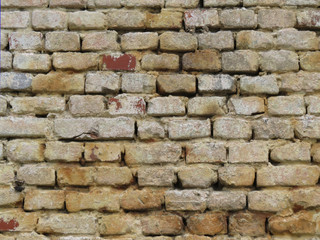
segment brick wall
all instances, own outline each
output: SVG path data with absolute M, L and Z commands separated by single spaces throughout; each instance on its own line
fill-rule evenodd
M 104 239 L 135 240 L 320 240 L 320 0 L 1 0 L 0 146 L 0 240 L 100 240 Z

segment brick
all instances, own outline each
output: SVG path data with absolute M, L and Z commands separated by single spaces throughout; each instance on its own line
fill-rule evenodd
M 57 181 L 59 186 L 88 186 L 93 185 L 94 179 L 95 169 L 92 167 L 85 167 L 69 166 L 65 166 L 58 169 L 57 170 Z
M 165 10 L 164 9 L 159 13 L 147 13 L 146 16 L 146 28 L 149 29 L 179 29 L 182 27 L 182 23 L 183 13 L 173 10 L 175 11 Z
M 64 209 L 65 195 L 64 191 L 60 190 L 31 190 L 26 192 L 26 194 L 24 202 L 24 209 L 27 210 L 35 210 L 48 209 L 52 210 L 57 209 Z
M 4 240 L 15 240 L 15 237 L 11 236 L 13 237 L 9 236 L 0 234 L 1 239 Z
M 20 8 L 37 7 L 47 7 L 48 5 L 48 0 L 31 0 L 27 1 L 19 0 L 5 0 L 1 2 L 1 7 L 6 8 L 6 7 L 11 8 L 17 7 Z
M 211 123 L 209 119 L 205 120 L 174 120 L 170 121 L 168 126 L 169 136 L 170 139 L 177 140 L 190 139 L 199 138 L 210 137 L 211 135 Z
M 83 145 L 82 143 L 74 142 L 67 142 L 69 143 L 64 142 L 52 141 L 48 141 L 50 142 L 46 142 L 45 152 L 44 154 L 46 161 L 52 161 L 73 162 L 79 162 L 82 157 L 83 149 Z
M 43 34 L 39 32 L 13 32 L 8 34 L 9 46 L 10 50 L 32 50 L 39 51 L 43 49 Z
M 90 214 L 79 214 L 75 213 L 71 214 L 59 213 L 54 213 L 47 217 L 40 217 L 37 226 L 37 232 L 42 233 L 50 233 L 73 234 L 94 234 L 96 229 L 96 217 Z
M 291 95 L 293 96 L 282 96 L 272 97 L 268 98 L 268 111 L 270 115 L 280 116 L 285 115 L 304 115 L 306 112 L 305 104 L 304 102 L 304 98 L 301 96 L 297 96 Z
M 85 160 L 88 161 L 93 161 L 114 162 L 120 162 L 121 160 L 122 148 L 120 144 L 114 143 L 94 142 L 87 142 L 85 145 Z
M 122 70 L 129 71 L 134 71 L 136 67 L 137 63 L 136 57 L 135 56 L 131 54 L 113 53 L 108 55 L 103 55 L 102 60 L 101 62 L 100 60 L 100 69 L 103 70 L 111 70 L 118 71 Z
M 123 51 L 140 50 L 156 50 L 158 47 L 158 34 L 154 32 L 140 32 L 134 33 L 126 33 L 121 36 L 121 47 Z
M 165 192 L 165 200 L 166 210 L 169 211 L 203 211 L 205 210 L 207 205 L 206 203 L 208 195 L 208 191 L 200 190 L 170 190 Z
M 67 29 L 67 25 L 68 17 L 66 12 L 53 10 L 34 10 L 32 13 L 32 28 L 36 30 L 63 30 Z
M 83 74 L 77 74 L 69 72 L 55 72 L 53 71 L 47 74 L 39 74 L 33 78 L 32 83 L 32 91 L 35 93 L 39 93 L 43 92 L 50 93 L 66 93 L 70 94 L 83 93 L 84 91 L 84 84 L 85 80 Z
M 103 216 L 99 222 L 99 232 L 103 235 L 120 235 L 124 234 L 129 233 L 131 232 L 131 228 L 129 223 L 133 221 L 134 220 L 130 218 L 130 215 L 111 214 L 113 215 L 109 215 Z
M 320 71 L 320 52 L 316 51 L 318 52 L 310 52 L 304 53 L 301 55 L 300 56 L 300 65 L 302 70 L 311 71 Z
M 229 75 L 224 74 L 212 75 L 206 74 L 202 74 L 197 76 L 198 82 L 198 89 L 200 93 L 205 93 L 203 94 L 212 93 L 232 93 L 236 91 L 236 79 L 233 77 Z
M 12 188 L 8 187 L 4 187 L 6 188 L 0 188 L 0 193 L 2 197 L 1 196 L 0 202 L 0 206 L 3 207 L 7 206 L 10 207 L 16 207 L 20 206 L 23 200 L 23 196 L 21 193 L 17 192 Z
M 160 97 L 152 98 L 148 103 L 148 109 L 147 111 L 148 115 L 155 116 L 171 116 L 173 115 L 178 116 L 185 115 L 185 103 L 180 99 L 182 98 L 169 96 L 170 97 Z
M 174 172 L 173 168 L 165 167 L 154 167 L 150 168 L 142 168 L 138 169 L 137 175 L 138 177 L 138 185 L 142 187 L 172 187 L 174 183 L 176 183 L 177 179 Z
M 98 65 L 98 54 L 94 53 L 70 53 L 72 52 L 64 53 L 59 53 L 55 52 L 52 56 L 53 56 L 53 65 L 55 69 L 64 70 L 72 70 L 79 71 L 92 70 L 97 69 Z
M 236 41 L 236 45 L 237 49 L 246 49 L 263 50 L 267 50 L 272 49 L 275 45 L 275 40 L 272 34 L 271 33 L 256 31 L 251 31 L 241 31 L 237 34 Z
M 232 29 L 247 29 L 256 28 L 257 26 L 257 17 L 253 10 L 240 9 L 237 9 L 233 10 L 224 10 L 221 12 L 220 19 L 223 28 Z
M 79 12 L 75 12 L 69 13 L 69 15 L 68 26 L 70 30 L 103 30 L 105 27 L 105 16 L 103 13 L 99 12 L 94 12 L 83 11 Z
M 144 29 L 145 27 L 146 17 L 146 13 L 142 12 L 141 11 L 132 9 L 132 10 L 123 9 L 117 10 L 118 9 L 113 9 L 105 12 L 106 24 L 109 30 L 110 29 Z
M 161 34 L 159 38 L 160 42 L 160 49 L 164 51 L 179 51 L 183 52 L 188 51 L 193 51 L 197 50 L 198 42 L 196 37 L 189 33 L 181 32 L 166 32 L 162 34 Z
M 248 77 L 250 76 L 241 77 L 240 80 L 240 89 L 241 93 L 248 94 L 264 94 L 275 95 L 279 93 L 279 87 L 277 83 L 277 79 L 275 75 L 264 75 L 266 76 Z
M 186 145 L 186 161 L 188 164 L 197 163 L 222 163 L 226 162 L 226 148 L 225 148 L 223 143 L 209 142 L 201 142 L 197 143 L 190 143 Z
M 260 6 L 282 6 L 284 2 L 284 0 L 244 0 L 243 3 L 243 4 L 245 7 Z
M 117 41 L 118 36 L 117 32 L 113 31 L 108 31 L 104 32 L 95 32 L 89 33 L 85 35 L 82 41 L 82 50 L 85 51 L 93 51 L 112 50 L 116 50 L 114 51 L 120 50 L 120 46 L 118 42 Z
M 221 70 L 221 66 L 220 55 L 217 51 L 209 50 L 199 50 L 201 51 L 197 51 L 194 53 L 187 53 L 183 55 L 182 62 L 183 69 L 187 71 L 200 71 L 213 72 L 217 72 Z
M 240 5 L 241 1 L 242 0 L 227 0 L 223 1 L 219 0 L 204 0 L 204 7 L 221 7 L 232 6 L 236 6 Z
M 278 139 L 276 138 L 285 139 L 291 139 L 295 136 L 294 135 L 293 127 L 291 123 L 288 119 L 274 118 L 262 118 L 264 119 L 254 121 L 252 125 L 253 127 L 255 139 Z
M 317 166 L 299 165 L 288 165 L 284 166 L 271 166 L 265 167 L 258 169 L 257 174 L 257 186 L 303 186 L 314 185 L 318 182 L 320 171 Z
M 223 118 L 219 118 L 214 121 L 213 128 L 213 136 L 218 138 L 227 139 L 250 139 L 252 135 L 252 133 L 251 124 L 247 121 L 243 119 Z
M 17 70 L 23 71 L 36 72 L 46 72 L 50 71 L 51 67 L 51 59 L 49 55 L 45 54 L 22 53 L 21 53 L 16 53 L 13 62 L 13 68 Z
M 60 113 L 64 111 L 65 109 L 65 99 L 62 97 L 54 97 L 56 96 L 49 97 L 43 97 L 39 96 L 41 97 L 15 97 L 11 102 L 10 100 L 10 104 L 12 107 L 12 112 L 18 114 L 26 114 L 30 113 L 37 114 L 41 115 L 51 113 Z
M 86 93 L 116 93 L 119 91 L 120 87 L 120 76 L 112 72 L 88 72 L 86 76 L 85 87 Z
M 208 116 L 219 115 L 223 115 L 227 112 L 226 105 L 226 98 L 222 97 L 197 97 L 189 99 L 188 104 L 188 115 L 191 116 Z
M 261 70 L 267 72 L 281 72 L 298 71 L 299 69 L 299 64 L 298 55 L 294 52 L 293 52 L 286 50 L 270 50 L 272 51 L 262 52 L 260 54 L 260 58 Z
M 305 102 L 307 106 L 307 110 L 308 114 L 312 114 L 316 115 L 320 114 L 320 98 L 317 96 L 308 96 L 306 97 L 305 98 Z
M 120 167 L 122 168 L 116 167 L 99 167 L 97 170 L 95 177 L 95 180 L 98 185 L 117 186 L 121 186 L 130 185 L 133 181 L 133 179 L 131 171 L 128 167 Z
M 170 94 L 175 95 L 190 94 L 194 94 L 196 91 L 196 80 L 195 76 L 187 74 L 172 74 L 168 75 L 159 75 L 157 79 L 157 82 L 158 92 L 165 95 Z
M 311 154 L 313 162 L 320 162 L 320 144 L 313 144 L 311 150 Z
M 246 206 L 246 196 L 244 193 L 233 191 L 225 191 L 217 192 L 219 191 L 213 192 L 212 192 L 208 198 L 208 202 L 207 202 L 209 210 L 216 210 L 231 211 L 244 209 Z
M 121 4 L 126 7 L 143 7 L 156 8 L 160 8 L 164 6 L 164 0 L 130 0 L 121 0 Z
M 142 121 L 138 121 L 138 134 L 139 138 L 143 140 L 157 138 L 164 138 L 165 136 L 166 135 L 164 126 L 160 123 L 155 121 L 143 120 Z
M 182 153 L 181 146 L 178 144 L 167 142 L 163 143 L 139 144 L 129 144 L 125 146 L 125 161 L 127 165 L 132 166 L 130 165 L 145 164 L 169 163 L 177 163 L 179 160 Z
M 120 8 L 121 6 L 121 1 L 117 0 L 107 0 L 109 1 L 101 0 L 95 0 L 95 6 L 99 8 Z
M 68 8 L 85 8 L 86 6 L 87 0 L 69 0 L 68 2 L 61 0 L 50 0 L 50 7 L 55 8 L 55 7 Z
M 112 212 L 118 212 L 120 209 L 120 196 L 119 191 L 106 188 L 94 188 L 88 192 L 84 192 L 70 191 L 66 193 L 66 209 L 70 212 L 77 212 L 83 210 L 94 210 Z
M 228 104 L 229 111 L 233 112 L 238 115 L 251 115 L 255 114 L 264 113 L 264 100 L 263 98 L 255 97 L 244 97 L 240 98 L 234 97 L 229 99 Z
M 249 210 L 256 211 L 260 211 L 277 212 L 285 209 L 289 207 L 290 207 L 289 199 L 289 195 L 287 191 L 279 190 L 263 190 L 261 191 L 253 191 L 248 193 L 248 206 Z
M 18 11 L 12 11 L 10 12 L 3 12 L 1 15 L 1 28 L 4 29 L 12 28 L 16 29 L 20 29 L 27 28 L 30 24 L 30 16 L 29 12 L 25 11 L 26 12 Z
M 234 48 L 234 40 L 233 35 L 231 31 L 218 31 L 220 32 L 212 33 L 206 33 L 200 34 L 198 35 L 199 45 L 199 49 L 216 49 L 220 51 L 223 50 L 233 50 Z
M 305 161 L 307 162 L 311 160 L 310 153 L 311 146 L 309 143 L 303 142 L 299 142 L 295 143 L 289 143 L 282 146 L 275 147 L 271 152 L 270 156 L 272 160 L 277 162 L 298 161 Z
M 1 30 L 1 34 L 0 32 L 1 38 L 1 50 L 5 49 L 7 47 L 8 43 L 8 32 L 4 30 Z
M 234 73 L 255 73 L 258 71 L 259 67 L 259 55 L 255 52 L 248 50 L 237 50 L 239 51 L 231 52 L 223 52 L 222 55 L 222 68 L 223 72 Z
M 242 212 L 232 214 L 229 218 L 229 232 L 231 235 L 235 235 L 239 234 L 249 236 L 260 236 L 265 235 L 265 228 L 266 216 L 260 213 Z
M 122 75 L 121 88 L 123 92 L 130 93 L 155 93 L 156 91 L 156 77 L 155 75 L 139 73 L 123 73 Z
M 70 113 L 75 116 L 96 116 L 103 113 L 105 109 L 104 97 L 102 96 L 93 96 L 87 95 L 89 96 L 76 95 L 72 95 L 69 99 L 68 105 Z
M 2 117 L 4 118 L 0 118 L 0 136 L 3 137 L 45 137 L 45 136 L 47 132 L 48 125 L 48 121 L 45 119 L 41 119 L 29 117 L 22 118 L 14 117 Z
M 305 118 L 298 119 L 295 123 L 295 132 L 298 138 L 314 138 L 316 139 L 320 137 L 320 127 L 319 129 L 320 124 L 320 120 L 319 118 L 309 117 L 303 117 Z
M 215 9 L 192 9 L 184 12 L 184 21 L 186 29 L 201 28 L 205 27 L 212 28 L 216 28 L 220 25 L 218 11 Z
M 78 34 L 77 33 L 69 32 L 61 32 L 57 31 L 59 32 L 52 32 L 46 33 L 45 48 L 47 50 L 51 52 L 60 51 L 80 51 L 80 38 Z
M 229 157 L 228 161 L 231 163 L 251 163 L 268 162 L 269 150 L 265 144 L 266 143 L 260 142 L 251 142 L 249 143 L 235 143 L 230 146 L 229 147 Z
M 295 189 L 290 192 L 290 202 L 295 206 L 299 206 L 306 209 L 307 208 L 317 207 L 319 206 L 319 202 L 316 200 L 319 198 L 320 190 L 318 186 L 314 187 L 299 188 Z
M 122 117 L 116 118 L 89 118 L 67 119 L 56 119 L 54 122 L 54 131 L 56 135 L 60 138 L 65 139 L 102 139 L 132 139 L 134 135 L 134 120 L 130 118 Z
M 295 26 L 296 22 L 296 15 L 293 11 L 284 9 L 262 9 L 258 11 L 258 26 L 263 29 L 272 29 L 287 28 L 291 28 Z
M 141 220 L 142 231 L 144 235 L 178 235 L 182 233 L 183 229 L 183 222 L 181 217 L 177 215 L 173 214 L 165 213 L 156 213 L 156 214 L 145 217 Z
M 146 104 L 143 97 L 133 96 L 128 95 L 124 94 L 122 94 L 112 98 L 109 98 L 108 103 L 108 114 L 116 116 L 121 115 L 132 116 L 137 115 L 141 115 L 145 114 L 146 110 Z
M 218 169 L 219 181 L 220 183 L 225 186 L 238 187 L 243 187 L 252 186 L 254 182 L 255 178 L 255 170 L 254 168 L 250 166 L 245 166 L 229 165 Z
M 48 240 L 48 237 L 44 236 L 45 235 L 38 234 L 34 232 L 30 232 L 32 233 L 22 233 L 17 236 L 16 240 Z
M 0 223 L 1 221 L 0 231 L 5 232 L 9 232 L 7 231 L 14 232 L 26 231 L 30 232 L 33 231 L 36 227 L 38 219 L 38 213 L 27 213 L 25 212 L 21 209 L 2 209 L 0 212 Z
M 1 185 L 5 185 L 9 184 L 14 181 L 15 175 L 13 166 L 9 165 L 6 163 L 4 164 L 0 164 L 0 183 Z
M 33 77 L 33 75 L 29 74 L 22 73 L 6 72 L 1 72 L 0 75 L 1 80 L 0 83 L 0 90 L 3 91 L 28 91 L 31 89 L 31 85 Z
M 199 2 L 199 0 L 191 0 L 187 1 L 181 0 L 166 0 L 166 2 L 165 7 L 168 8 L 172 7 L 173 8 L 196 8 L 198 6 Z
M 169 70 L 175 71 L 179 69 L 179 56 L 174 54 L 170 54 L 164 53 L 159 55 L 153 54 L 147 54 L 142 57 L 141 64 L 143 69 L 146 70 L 159 70 L 157 71 L 165 70 Z
M 217 212 L 208 212 L 201 214 L 197 214 L 190 216 L 187 220 L 187 227 L 189 232 L 193 234 L 202 235 L 207 235 L 212 236 L 218 234 L 223 234 L 227 233 L 227 222 L 225 214 Z
M 320 20 L 319 22 L 320 11 L 317 9 L 305 9 L 307 10 L 302 10 L 297 13 L 297 24 L 298 28 L 304 28 L 315 29 L 319 29 L 320 27 Z
M 12 140 L 7 143 L 7 159 L 10 161 L 15 161 L 23 163 L 34 162 L 39 162 L 44 161 L 44 149 L 45 147 L 43 143 L 38 141 L 26 140 Z
M 212 184 L 217 182 L 218 177 L 216 172 L 209 168 L 200 166 L 198 167 L 194 167 L 193 166 L 189 167 L 183 168 L 178 171 L 178 177 L 181 183 L 183 188 L 208 188 L 212 186 Z M 198 177 L 201 176 L 201 178 Z
M 6 115 L 7 111 L 7 106 L 8 104 L 6 99 L 1 97 L 0 98 L 0 116 L 5 115 Z
M 24 181 L 24 183 L 29 185 L 46 186 L 54 186 L 55 184 L 55 169 L 52 167 L 46 165 L 34 164 L 27 164 L 29 165 L 24 165 L 18 169 L 17 174 L 17 179 L 21 181 Z
M 12 68 L 12 61 L 13 57 L 11 53 L 6 51 L 1 51 L 1 61 L 0 66 L 1 70 L 8 70 Z

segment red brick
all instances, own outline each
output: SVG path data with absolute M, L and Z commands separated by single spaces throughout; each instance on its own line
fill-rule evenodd
M 123 70 L 130 71 L 135 70 L 136 64 L 136 57 L 130 54 L 122 54 L 120 55 L 104 55 L 102 59 L 102 67 L 101 65 L 102 70 Z

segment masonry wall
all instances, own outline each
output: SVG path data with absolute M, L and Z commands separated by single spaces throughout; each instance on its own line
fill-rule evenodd
M 320 7 L 320 0 L 1 0 L 0 149 L 0 240 L 100 240 L 104 239 L 141 240 L 320 240 L 320 234 Z

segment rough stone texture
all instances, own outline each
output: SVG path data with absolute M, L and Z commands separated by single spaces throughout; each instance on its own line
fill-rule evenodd
M 148 103 L 148 112 L 147 110 L 148 115 L 155 116 L 175 116 L 184 115 L 185 113 L 185 105 L 183 101 L 178 97 L 158 97 L 160 98 L 155 98 L 151 99 Z
M 199 50 L 201 51 L 197 51 L 194 53 L 187 53 L 183 55 L 182 62 L 182 66 L 184 70 L 191 71 L 191 70 L 195 71 L 214 72 L 218 72 L 221 68 L 220 55 L 218 52 L 210 50 Z
M 46 143 L 46 145 L 44 155 L 46 161 L 53 161 L 78 162 L 82 158 L 83 148 L 83 144 L 81 143 L 73 142 L 65 143 L 57 141 L 51 141 Z
M 142 32 L 138 33 L 127 33 L 121 36 L 121 46 L 122 50 L 126 51 L 135 50 L 145 50 L 149 49 L 153 50 L 158 48 L 158 35 L 157 33 L 149 32 Z
M 178 140 L 185 139 L 208 137 L 211 135 L 211 125 L 209 119 L 207 120 L 180 120 L 170 121 L 168 126 L 169 136 L 170 139 Z
M 198 89 L 200 93 L 232 93 L 236 91 L 236 79 L 233 77 L 229 75 L 223 74 L 216 75 L 202 74 L 204 75 L 199 75 L 197 76 L 198 82 Z
M 184 33 L 166 32 L 162 34 L 161 34 L 159 38 L 160 42 L 160 49 L 164 51 L 182 51 L 180 52 L 192 51 L 196 50 L 198 45 L 198 42 L 196 37 L 189 33 Z
M 272 29 L 287 28 L 294 27 L 296 23 L 296 15 L 294 11 L 283 9 L 263 9 L 258 11 L 258 24 L 260 28 L 267 29 Z
M 248 50 L 238 50 L 240 51 L 222 53 L 222 69 L 224 72 L 235 73 L 253 73 L 257 72 L 259 67 L 258 58 L 258 54 L 255 52 Z
M 228 165 L 228 166 L 220 168 L 218 172 L 219 176 L 219 180 L 223 185 L 230 186 L 237 186 L 241 187 L 248 186 L 252 186 L 254 182 L 255 178 L 255 169 L 252 167 L 248 166 L 244 166 Z
M 221 23 L 224 28 L 239 29 L 245 29 L 250 28 L 248 29 L 255 28 L 257 25 L 257 17 L 253 10 L 243 10 L 237 9 L 235 10 L 225 10 L 221 12 L 220 19 Z
M 310 161 L 310 152 L 311 146 L 309 143 L 303 142 L 298 142 L 296 143 L 289 143 L 282 146 L 276 147 L 275 147 L 271 152 L 270 158 L 274 161 L 278 162 L 295 161 L 306 161 L 306 162 Z
M 279 93 L 279 87 L 277 84 L 277 80 L 275 76 L 273 75 L 266 75 L 268 76 L 250 77 L 242 77 L 240 80 L 240 91 L 245 94 L 265 94 L 274 95 Z
M 88 93 L 116 93 L 119 91 L 120 87 L 120 76 L 114 73 L 110 72 L 89 72 L 86 76 L 85 87 L 85 91 Z
M 208 200 L 208 208 L 211 210 L 222 210 L 226 211 L 235 210 L 240 210 L 245 208 L 246 206 L 246 195 L 243 193 L 239 192 L 235 192 L 229 191 L 231 192 L 225 191 L 227 192 L 221 191 L 223 192 L 212 192 L 209 197 Z
M 122 148 L 120 144 L 112 143 L 107 143 L 99 142 L 89 143 L 89 142 L 85 144 L 85 160 L 88 161 L 93 161 L 114 162 L 118 162 L 121 160 Z
M 45 49 L 51 52 L 60 51 L 79 51 L 80 49 L 80 38 L 78 34 L 77 33 L 61 32 L 50 32 L 46 34 Z
M 16 140 L 12 140 L 7 143 L 7 157 L 9 161 L 15 161 L 24 163 L 31 162 L 40 162 L 44 160 L 44 150 L 45 146 L 42 142 L 34 141 Z
M 106 31 L 108 32 L 103 32 L 89 33 L 84 36 L 82 44 L 82 50 L 87 51 L 116 50 L 120 50 L 120 46 L 118 42 L 117 41 L 118 36 L 117 32 L 113 31 Z
M 241 115 L 251 115 L 261 113 L 265 112 L 264 111 L 264 100 L 263 98 L 255 97 L 244 97 L 242 98 L 231 98 L 228 103 L 229 112 L 230 111 L 234 111 L 236 114 Z
M 46 11 L 42 10 L 34 10 L 32 13 L 32 27 L 36 30 L 62 30 L 67 29 L 67 13 L 63 11 L 50 10 Z
M 179 69 L 179 56 L 174 54 L 170 54 L 164 53 L 160 55 L 152 54 L 150 54 L 144 55 L 141 61 L 141 65 L 143 69 L 148 70 L 159 70 L 157 71 L 166 70 L 170 70 L 174 71 Z
M 186 145 L 186 162 L 189 163 L 222 163 L 226 162 L 226 148 L 225 148 L 223 143 L 209 142 L 201 142 L 199 143 L 191 143 Z
M 301 68 L 302 70 L 311 71 L 320 71 L 320 52 L 308 52 L 301 55 L 300 56 L 300 62 Z
M 187 227 L 190 233 L 195 234 L 204 235 L 208 235 L 225 234 L 227 231 L 227 226 L 226 217 L 223 213 L 215 212 L 207 212 L 203 214 L 196 214 L 192 216 L 187 219 Z
M 216 33 L 209 33 L 201 34 L 198 36 L 199 42 L 199 49 L 216 49 L 221 51 L 222 50 L 233 50 L 234 48 L 234 39 L 231 31 L 220 31 Z
M 138 185 L 144 187 L 142 186 L 153 187 L 171 187 L 177 180 L 173 169 L 168 167 L 157 167 L 149 168 L 151 167 L 147 168 L 143 168 L 139 169 L 137 173 L 138 175 Z
M 252 133 L 251 126 L 249 122 L 243 119 L 223 118 L 219 118 L 214 121 L 213 126 L 213 135 L 218 138 L 227 139 L 250 139 L 252 135 Z
M 295 71 L 299 70 L 299 65 L 298 56 L 296 53 L 289 51 L 285 50 L 281 50 L 277 51 L 271 50 L 272 51 L 264 52 L 260 53 L 260 60 L 261 68 L 263 71 L 270 72 L 284 72 Z
M 240 31 L 237 35 L 236 41 L 238 50 L 239 49 L 248 49 L 263 50 L 267 50 L 273 48 L 275 45 L 274 39 L 271 33 L 262 32 L 258 31 L 254 31 L 250 30 L 251 31 Z
M 279 96 L 277 97 L 272 97 L 268 98 L 268 111 L 270 115 L 280 116 L 283 115 L 302 115 L 306 113 L 306 110 L 304 101 L 303 97 L 297 96 Z
M 217 182 L 217 176 L 216 172 L 209 168 L 203 167 L 188 167 L 182 169 L 178 171 L 178 177 L 181 183 L 184 188 L 207 188 L 211 186 L 212 184 Z M 203 176 L 200 179 L 199 176 Z
M 222 97 L 197 97 L 190 99 L 188 102 L 188 115 L 191 116 L 205 116 L 220 115 L 224 115 L 226 111 L 226 99 Z
M 191 29 L 194 28 L 207 27 L 211 28 L 215 28 L 219 26 L 219 18 L 218 11 L 215 9 L 191 9 L 193 10 L 188 10 L 184 12 L 184 22 L 187 28 Z
M 172 74 L 170 75 L 162 75 L 158 76 L 157 80 L 157 84 L 158 90 L 161 94 L 170 94 L 174 95 L 187 94 L 194 94 L 196 91 L 196 80 L 195 76 L 187 74 Z
M 205 191 L 193 190 L 183 190 L 181 191 L 173 190 L 171 191 L 167 191 L 165 194 L 165 200 L 166 210 L 171 211 L 197 211 L 195 210 L 204 211 L 206 208 L 206 201 L 208 194 L 209 193 Z

